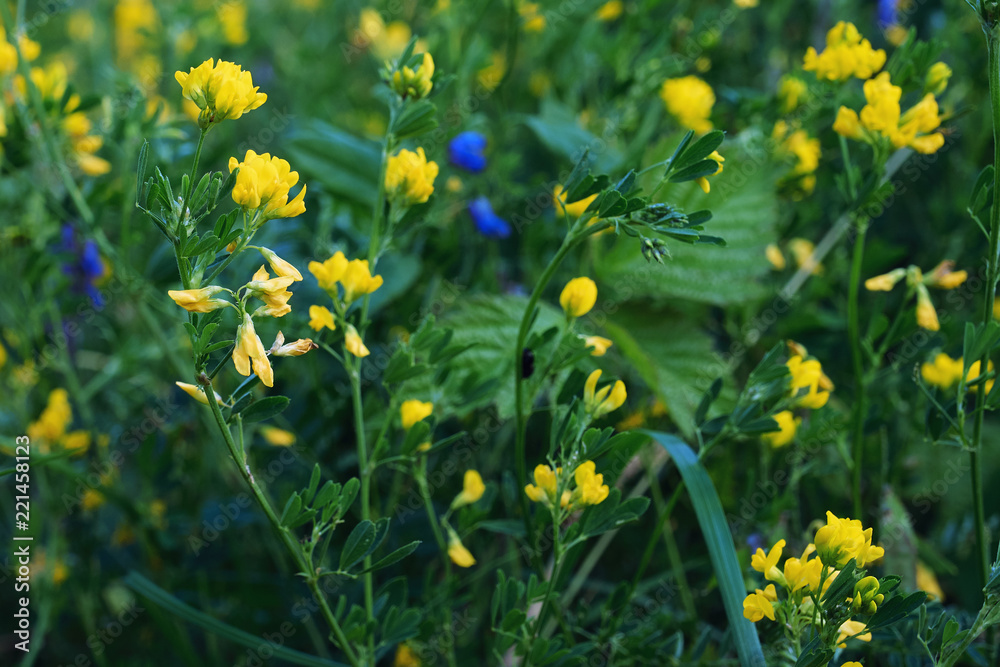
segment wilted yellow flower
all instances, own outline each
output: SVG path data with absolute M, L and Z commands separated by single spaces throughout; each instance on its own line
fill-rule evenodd
M 921 365 L 921 376 L 925 382 L 943 389 L 949 389 L 961 380 L 964 367 L 962 358 L 954 359 L 944 353 L 938 353 L 932 362 L 926 362 Z
M 826 48 L 819 55 L 813 47 L 809 47 L 805 55 L 803 69 L 815 72 L 818 78 L 833 81 L 843 81 L 853 76 L 862 79 L 868 79 L 885 64 L 887 54 L 882 50 L 874 50 L 868 40 L 863 38 L 853 24 L 841 21 L 829 30 L 826 37 Z
M 596 19 L 605 22 L 610 22 L 615 20 L 622 15 L 624 8 L 624 3 L 620 0 L 609 0 L 600 7 L 595 14 Z
M 477 562 L 469 550 L 464 546 L 456 533 L 449 526 L 448 530 L 449 536 L 448 554 L 454 564 L 460 567 L 465 568 L 471 567 Z
M 470 469 L 465 472 L 463 482 L 463 490 L 456 496 L 451 505 L 451 509 L 456 509 L 463 506 L 477 502 L 482 496 L 485 490 L 485 486 L 478 471 Z
M 801 421 L 801 419 L 794 416 L 792 412 L 787 410 L 776 413 L 772 418 L 777 422 L 779 430 L 763 434 L 762 439 L 772 447 L 776 449 L 788 445 L 794 440 L 798 426 Z
M 345 334 L 345 347 L 348 352 L 357 357 L 362 358 L 367 356 L 371 353 L 364 344 L 360 335 L 352 324 L 347 324 L 347 330 Z
M 211 298 L 216 294 L 223 291 L 229 291 L 222 287 L 213 285 L 204 288 L 183 290 L 168 290 L 168 296 L 178 305 L 190 312 L 205 313 L 224 307 L 233 305 L 224 299 Z
M 372 276 L 369 267 L 368 261 L 355 259 L 348 263 L 340 281 L 344 288 L 344 302 L 347 306 L 360 297 L 372 293 L 381 287 L 384 279 L 379 275 Z
M 325 327 L 331 330 L 335 330 L 336 328 L 334 317 L 331 311 L 327 307 L 316 305 L 310 305 L 309 310 L 310 320 L 309 325 L 314 331 L 319 331 Z
M 232 156 L 229 161 L 229 169 L 230 173 L 239 168 L 232 194 L 233 201 L 246 210 L 259 211 L 262 221 L 273 219 L 295 217 L 305 212 L 304 199 L 306 188 L 305 184 L 292 201 L 288 200 L 289 190 L 299 182 L 299 172 L 291 171 L 289 163 L 285 160 L 266 153 L 259 155 L 252 150 L 248 150 L 242 163 Z
M 264 425 L 260 427 L 261 435 L 267 443 L 273 446 L 284 447 L 288 447 L 296 443 L 296 438 L 294 434 L 286 430 L 270 425 Z
M 285 343 L 285 339 L 280 329 L 269 351 L 271 356 L 284 357 L 301 356 L 319 347 L 310 339 L 299 339 L 290 343 Z
M 588 336 L 584 337 L 585 346 L 593 348 L 591 355 L 597 357 L 604 356 L 608 348 L 610 348 L 613 344 L 612 340 L 599 336 Z
M 408 430 L 415 424 L 430 416 L 433 412 L 433 403 L 420 401 L 415 399 L 405 400 L 401 405 L 400 412 L 402 425 L 404 430 Z
M 575 318 L 580 317 L 588 313 L 596 303 L 597 295 L 597 287 L 593 280 L 588 277 L 578 277 L 569 281 L 561 292 L 560 299 L 560 304 L 567 316 Z
M 418 147 L 415 153 L 405 149 L 400 150 L 397 154 L 388 158 L 386 168 L 385 184 L 387 196 L 390 201 L 402 206 L 410 206 L 427 202 L 434 190 L 433 184 L 438 172 L 438 165 L 432 161 L 428 161 L 422 147 Z
M 249 376 L 251 371 L 251 361 L 253 370 L 265 386 L 273 388 L 273 371 L 264 347 L 255 330 L 252 319 L 248 313 L 244 313 L 243 323 L 237 328 L 236 343 L 232 355 L 233 362 L 237 372 L 244 376 Z
M 715 96 L 711 87 L 704 81 L 698 77 L 690 75 L 681 78 L 669 79 L 663 83 L 660 93 L 668 111 L 676 118 L 681 125 L 698 133 L 705 133 L 712 129 L 712 124 L 709 119 L 715 100 Z
M 770 620 L 775 620 L 774 608 L 772 602 L 777 601 L 777 595 L 776 590 L 773 584 L 769 584 L 763 591 L 758 589 L 746 597 L 743 604 L 744 612 L 743 610 L 744 617 L 753 622 L 757 622 L 766 617 Z
M 393 73 L 391 85 L 392 89 L 403 98 L 410 97 L 417 99 L 425 98 L 432 91 L 432 79 L 435 69 L 433 59 L 429 53 L 424 53 L 421 64 L 415 72 L 409 66 L 402 66 Z
M 586 410 L 592 418 L 596 419 L 621 407 L 627 398 L 625 385 L 621 380 L 617 380 L 613 385 L 607 385 L 599 391 L 595 391 L 602 372 L 599 368 L 591 373 L 585 384 L 584 395 L 584 403 Z
M 870 291 L 891 291 L 896 284 L 906 276 L 906 269 L 898 268 L 888 273 L 870 278 L 865 281 L 865 288 Z
M 777 245 L 772 243 L 767 245 L 765 249 L 765 254 L 767 259 L 774 269 L 779 271 L 784 269 L 786 266 L 786 261 L 781 251 Z
M 223 37 L 228 44 L 236 46 L 243 45 L 248 41 L 247 22 L 247 6 L 244 0 L 227 0 L 217 7 L 217 15 L 222 28 Z
M 943 62 L 935 62 L 929 69 L 926 76 L 924 88 L 924 92 L 932 94 L 936 96 L 944 92 L 952 73 L 951 68 Z
M 860 520 L 842 519 L 827 511 L 827 524 L 817 530 L 814 541 L 817 553 L 824 565 L 837 569 L 842 568 L 850 559 L 855 558 L 858 568 L 863 568 L 867 564 L 884 557 L 884 549 L 872 545 L 872 528 L 864 529 Z
M 597 198 L 598 194 L 596 193 L 585 198 L 571 203 L 567 203 L 563 194 L 563 186 L 558 184 L 553 187 L 553 199 L 555 203 L 555 212 L 557 217 L 563 217 L 568 215 L 574 218 L 579 218 L 586 210 L 593 201 Z
M 204 388 L 193 384 L 185 383 L 179 381 L 174 384 L 181 389 L 197 401 L 205 405 L 208 405 L 208 400 Z M 213 391 L 215 397 L 217 402 L 220 406 L 225 405 L 221 395 Z
M 719 174 L 723 171 L 723 163 L 725 160 L 723 156 L 716 151 L 713 151 L 711 155 L 707 158 L 716 162 L 718 165 L 717 171 L 713 172 L 712 176 Z M 699 186 L 706 194 L 710 194 L 710 185 L 707 177 L 703 177 L 696 178 L 696 181 Z
M 258 87 L 253 86 L 251 73 L 232 62 L 224 61 L 216 62 L 211 58 L 186 73 L 178 70 L 175 74 L 175 78 L 182 87 L 183 96 L 192 101 L 202 110 L 199 119 L 199 125 L 204 128 L 227 119 L 238 119 L 245 113 L 261 106 L 267 100 L 267 95 L 258 91 Z

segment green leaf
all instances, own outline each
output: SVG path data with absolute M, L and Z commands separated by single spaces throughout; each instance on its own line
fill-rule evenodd
M 290 402 L 290 398 L 283 396 L 269 396 L 256 401 L 252 403 L 240 413 L 244 422 L 256 422 L 266 420 L 279 414 L 286 409 Z
M 280 521 L 281 525 L 286 526 L 296 519 L 301 511 L 302 507 L 302 500 L 298 493 L 293 493 L 286 503 L 281 516 Z
M 437 110 L 435 105 L 427 100 L 422 100 L 405 106 L 403 111 L 397 118 L 392 128 L 392 133 L 398 141 L 423 134 L 435 129 L 439 124 L 435 116 Z
M 283 149 L 289 153 L 288 159 L 302 175 L 303 182 L 319 182 L 326 191 L 340 198 L 368 208 L 373 207 L 377 195 L 381 148 L 377 142 L 357 137 L 326 123 L 314 120 L 303 124 L 284 145 Z
M 123 579 L 124 584 L 157 606 L 185 621 L 192 623 L 210 634 L 221 637 L 255 650 L 261 646 L 261 637 L 238 629 L 184 603 L 157 586 L 137 572 L 131 570 Z M 269 644 L 274 657 L 298 665 L 304 665 L 308 667 L 347 667 L 341 663 L 312 656 L 278 644 Z
M 676 171 L 670 176 L 669 181 L 677 183 L 689 181 L 715 174 L 719 169 L 719 164 L 715 160 L 705 159 Z
M 143 183 L 145 176 L 148 161 L 149 145 L 148 141 L 144 140 L 139 152 L 137 170 L 136 193 L 136 203 L 141 206 L 145 206 L 146 200 L 143 196 Z
M 724 137 L 724 132 L 717 130 L 712 130 L 703 136 L 683 152 L 681 156 L 673 161 L 672 166 L 674 170 L 681 170 L 707 158 L 712 152 L 716 151 L 723 141 Z
M 376 527 L 370 520 L 364 520 L 357 524 L 348 537 L 341 553 L 339 569 L 347 570 L 361 560 L 374 542 L 376 537 Z
M 422 542 L 418 540 L 397 549 L 365 569 L 357 573 L 362 574 L 366 572 L 373 572 L 390 566 L 401 560 L 412 553 Z
M 729 629 L 736 647 L 740 662 L 743 667 L 765 667 L 766 663 L 754 625 L 744 617 L 742 604 L 747 592 L 737 558 L 730 529 L 714 486 L 706 470 L 701 464 L 694 452 L 686 443 L 671 435 L 659 432 L 647 432 L 668 451 L 678 468 L 687 487 L 709 554 L 723 600 L 723 604 L 729 621 Z
M 542 101 L 539 115 L 527 116 L 523 121 L 531 129 L 542 143 L 554 153 L 570 160 L 574 160 L 585 150 L 599 146 L 605 146 L 605 150 L 595 154 L 594 166 L 597 171 L 605 173 L 612 172 L 621 161 L 621 155 L 591 133 L 580 126 L 573 110 L 549 97 L 545 97 Z

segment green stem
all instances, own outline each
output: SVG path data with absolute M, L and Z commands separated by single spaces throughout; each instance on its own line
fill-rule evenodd
M 452 581 L 451 559 L 448 553 L 447 546 L 433 504 L 426 478 L 426 457 L 424 457 L 415 470 L 415 475 L 421 494 L 425 509 L 435 540 L 439 547 L 445 563 L 445 586 L 450 588 Z M 452 666 L 456 665 L 455 649 L 452 625 L 452 615 L 449 601 L 451 595 L 445 595 L 442 605 L 445 620 L 444 629 L 448 650 L 448 664 Z
M 369 466 L 360 381 L 361 359 L 357 359 L 348 362 L 347 369 L 351 381 L 353 412 L 355 429 L 360 482 L 361 514 L 362 521 L 370 520 L 370 487 L 372 471 Z M 368 621 L 374 622 L 373 599 L 373 577 L 372 572 L 368 571 L 363 574 L 365 608 Z M 369 656 L 374 656 L 374 638 L 370 633 L 367 638 Z M 364 560 L 364 566 L 367 570 L 371 564 L 370 554 Z M 351 353 L 347 351 L 345 342 L 344 357 L 347 360 L 353 359 Z
M 254 496 L 288 551 L 304 574 L 307 583 L 321 609 L 322 613 L 349 662 L 356 667 L 361 664 L 358 657 L 318 587 L 315 569 L 312 564 L 307 562 L 300 546 L 287 529 L 283 527 L 269 500 L 253 475 L 245 458 L 241 453 L 216 401 L 208 400 L 208 406 L 243 479 L 250 488 Z M 206 396 L 214 396 L 214 387 L 210 383 L 204 387 Z
M 207 133 L 207 128 L 203 128 L 200 132 L 199 140 L 197 146 L 194 156 L 191 169 L 189 173 L 189 178 L 188 187 L 184 194 L 184 197 L 180 212 L 180 219 L 183 221 L 190 197 L 195 188 L 195 180 L 205 137 Z
M 560 511 L 554 507 L 552 509 L 554 538 L 553 567 L 539 613 L 538 617 L 533 627 L 522 667 L 530 667 L 531 655 L 536 639 L 544 625 L 545 617 L 554 593 L 555 584 L 561 572 L 563 561 L 563 556 L 560 531 Z
M 863 521 L 862 512 L 861 476 L 864 453 L 863 431 L 864 427 L 866 386 L 863 367 L 861 343 L 859 333 L 859 311 L 858 304 L 860 281 L 867 223 L 859 220 L 856 224 L 856 233 L 851 267 L 848 308 L 848 336 L 851 348 L 855 385 L 855 403 L 852 417 L 853 421 L 853 464 L 852 487 L 854 517 Z

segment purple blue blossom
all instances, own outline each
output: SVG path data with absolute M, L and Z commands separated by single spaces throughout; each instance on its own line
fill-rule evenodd
M 468 210 L 479 232 L 489 238 L 505 238 L 510 235 L 511 229 L 509 223 L 497 215 L 486 197 L 482 196 L 473 200 L 469 203 Z
M 471 131 L 465 131 L 455 136 L 448 144 L 448 155 L 451 163 L 471 173 L 479 173 L 485 169 L 487 161 L 483 153 L 487 145 L 487 140 L 485 136 L 477 132 Z

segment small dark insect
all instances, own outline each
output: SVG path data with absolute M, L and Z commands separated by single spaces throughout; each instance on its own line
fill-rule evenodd
M 531 349 L 524 347 L 522 355 L 522 378 L 526 379 L 530 378 L 534 371 L 534 355 Z

